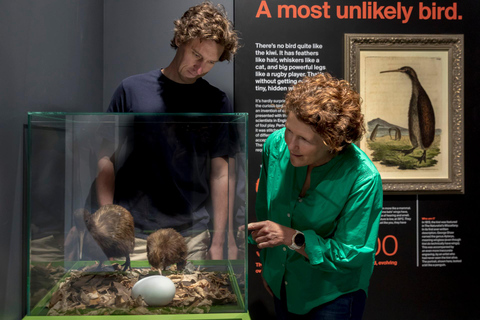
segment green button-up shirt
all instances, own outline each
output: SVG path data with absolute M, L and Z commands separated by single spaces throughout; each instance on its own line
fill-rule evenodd
M 298 198 L 306 177 L 307 167 L 293 167 L 290 162 L 290 155 L 284 139 L 285 128 L 271 134 L 264 144 L 263 155 L 263 162 L 256 202 L 256 215 L 258 221 L 269 220 L 302 231 L 305 235 L 305 249 L 309 259 L 283 245 L 261 250 L 261 260 L 263 267 L 263 276 L 276 296 L 280 297 L 281 284 L 285 283 L 288 310 L 293 313 L 304 314 L 315 307 L 335 299 L 341 295 L 361 289 L 367 292 L 369 282 L 373 269 L 383 197 L 381 178 L 376 168 L 367 156 L 356 146 L 352 144 L 327 163 L 312 170 L 310 187 L 303 198 Z

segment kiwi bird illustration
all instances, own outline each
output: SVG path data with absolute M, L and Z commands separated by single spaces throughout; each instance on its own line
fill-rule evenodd
M 184 237 L 172 228 L 165 229 L 160 229 L 149 235 L 147 239 L 147 257 L 151 266 L 159 270 L 160 274 L 167 267 L 173 264 L 177 264 L 178 269 L 182 269 L 185 265 L 187 253 L 187 245 Z
M 124 272 L 127 268 L 131 269 L 130 257 L 130 253 L 133 253 L 135 244 L 134 227 L 134 220 L 130 212 L 121 206 L 112 204 L 108 204 L 99 208 L 94 214 L 90 214 L 88 211 L 84 210 L 84 220 L 88 231 L 107 257 L 107 258 L 122 257 L 126 258 L 123 270 Z M 103 262 L 100 257 L 100 268 Z
M 426 150 L 432 145 L 435 135 L 435 116 L 431 101 L 428 95 L 422 86 L 414 69 L 408 66 L 404 66 L 404 67 L 394 70 L 381 71 L 380 73 L 399 72 L 406 74 L 412 82 L 412 90 L 408 112 L 408 127 L 410 140 L 412 145 L 411 149 L 401 151 L 406 155 L 412 153 L 416 148 L 420 148 L 423 150 L 423 154 L 419 159 L 419 164 L 423 161 L 426 162 Z

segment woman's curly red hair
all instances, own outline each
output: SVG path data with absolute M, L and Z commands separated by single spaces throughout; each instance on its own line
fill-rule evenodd
M 360 96 L 351 86 L 347 81 L 334 78 L 334 77 L 327 73 L 321 73 L 314 76 L 306 77 L 296 84 L 287 94 L 285 98 L 284 110 L 287 115 L 292 112 L 296 115 L 299 120 L 311 126 L 314 131 L 321 135 L 325 142 L 332 152 L 339 152 L 347 145 L 359 140 L 365 132 L 364 118 L 361 112 L 361 100 Z

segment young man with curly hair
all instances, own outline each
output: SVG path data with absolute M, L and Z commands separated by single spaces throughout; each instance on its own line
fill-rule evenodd
M 135 139 L 141 136 L 143 141 L 135 140 L 135 147 L 122 168 L 115 167 L 115 158 L 108 156 L 102 157 L 98 164 L 99 172 L 96 181 L 96 198 L 99 206 L 115 202 L 130 210 L 135 220 L 137 247 L 142 247 L 148 234 L 160 228 L 173 228 L 186 237 L 189 250 L 188 259 L 206 259 L 208 250 L 210 259 L 222 259 L 224 237 L 221 231 L 225 230 L 228 203 L 227 198 L 229 177 L 228 166 L 229 152 L 221 139 L 224 132 L 196 131 L 191 128 L 158 124 L 135 129 Z M 231 60 L 238 48 L 238 36 L 222 5 L 216 6 L 209 2 L 204 2 L 188 9 L 175 23 L 174 35 L 170 45 L 177 51 L 169 66 L 143 74 L 131 76 L 123 80 L 114 93 L 107 112 L 160 113 L 233 113 L 233 107 L 225 93 L 208 83 L 203 77 L 220 61 Z M 208 230 L 210 215 L 206 208 L 208 200 L 212 203 L 214 228 L 215 232 L 211 240 Z M 144 259 L 143 253 L 133 260 Z

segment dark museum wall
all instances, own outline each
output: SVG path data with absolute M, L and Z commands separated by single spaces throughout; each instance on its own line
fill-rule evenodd
M 374 271 L 365 319 L 441 319 L 480 319 L 480 314 L 476 308 L 476 289 L 479 285 L 476 269 L 476 226 L 480 224 L 476 199 L 480 193 L 480 170 L 476 164 L 476 138 L 480 133 L 480 114 L 476 97 L 480 75 L 478 58 L 480 54 L 479 22 L 480 4 L 475 0 L 456 1 L 444 0 L 433 2 L 408 1 L 396 2 L 385 0 L 374 1 L 348 0 L 317 1 L 311 0 L 225 0 L 212 2 L 222 3 L 240 31 L 243 45 L 234 63 L 220 63 L 207 77 L 210 82 L 224 90 L 235 103 L 236 112 L 250 112 L 249 178 L 250 220 L 254 220 L 255 183 L 259 172 L 260 154 L 254 150 L 255 99 L 262 97 L 255 89 L 255 43 L 322 43 L 321 58 L 326 70 L 339 77 L 344 77 L 344 53 L 343 38 L 345 33 L 402 34 L 464 34 L 464 120 L 461 124 L 464 128 L 465 195 L 388 195 L 384 198 L 386 208 L 405 208 L 411 220 L 404 225 L 380 231 L 382 239 L 398 239 L 395 256 L 378 256 L 379 261 L 391 261 L 399 264 L 377 266 Z M 0 0 L 0 142 L 3 150 L 0 162 L 0 255 L 0 320 L 21 319 L 24 314 L 25 272 L 22 258 L 25 254 L 23 230 L 24 222 L 24 151 L 25 129 L 28 111 L 101 112 L 106 110 L 110 96 L 120 81 L 127 76 L 162 67 L 169 62 L 174 53 L 169 45 L 174 21 L 185 9 L 201 0 L 103 0 Z M 273 9 L 279 3 L 298 6 L 329 5 L 333 8 L 338 5 L 419 6 L 420 2 L 431 7 L 456 7 L 457 19 L 419 19 L 417 11 L 405 24 L 399 19 L 336 19 L 333 15 L 328 19 L 283 19 L 255 18 L 262 2 Z M 418 220 L 422 217 L 435 217 L 440 220 L 456 220 L 455 237 L 460 241 L 454 252 L 458 263 L 436 268 L 422 267 L 418 262 Z M 258 258 L 254 247 L 249 247 L 249 311 L 252 319 L 274 319 L 272 303 L 260 280 Z M 271 98 L 282 99 L 281 93 L 271 93 Z M 386 253 L 391 254 L 393 248 L 387 247 Z
M 103 3 L 95 0 L 61 1 L 33 1 L 25 0 L 15 1 L 1 0 L 0 5 L 0 37 L 1 41 L 0 60 L 0 134 L 2 153 L 0 169 L 0 250 L 2 263 L 0 263 L 0 320 L 20 319 L 24 314 L 23 305 L 23 292 L 25 284 L 21 281 L 25 273 L 22 269 L 23 245 L 22 229 L 23 223 L 23 172 L 25 127 L 27 123 L 27 111 L 101 111 L 102 102 L 103 64 L 102 58 L 103 46 Z

